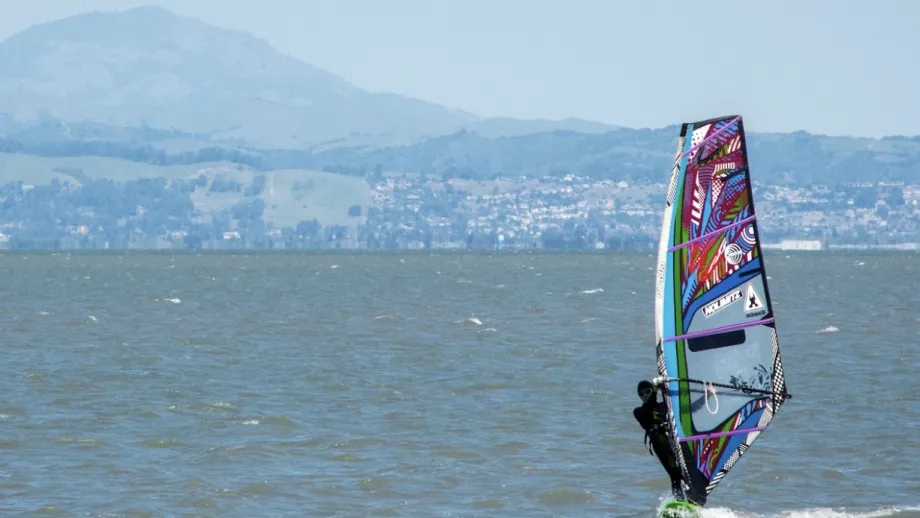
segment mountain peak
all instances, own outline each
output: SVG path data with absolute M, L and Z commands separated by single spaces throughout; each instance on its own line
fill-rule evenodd
M 465 112 L 391 93 L 371 93 L 330 72 L 302 62 L 273 48 L 266 40 L 243 31 L 222 28 L 150 4 L 113 12 L 88 12 L 33 26 L 0 42 L 0 120 L 30 121 L 50 117 L 67 122 L 88 122 L 119 126 L 138 126 L 206 135 L 215 140 L 243 140 L 258 147 L 305 148 L 331 141 L 404 143 L 428 136 L 449 134 L 465 128 L 485 136 L 515 135 L 564 129 L 592 133 L 608 131 L 613 128 L 599 123 L 570 119 L 555 121 L 500 118 L 484 120 Z
M 116 12 L 89 12 L 33 26 L 0 43 L 0 112 L 12 113 L 19 119 L 49 115 L 66 120 L 88 120 L 115 124 L 144 125 L 209 133 L 217 137 L 242 138 L 261 145 L 298 146 L 355 133 L 411 137 L 450 131 L 474 119 L 439 105 L 392 94 L 375 94 L 363 90 L 340 77 L 277 51 L 265 40 L 245 32 L 221 28 L 154 6 L 147 5 Z
M 166 18 L 180 18 L 182 17 L 160 6 L 150 4 L 146 4 L 125 9 L 120 11 L 115 11 L 125 14 L 145 16 L 145 17 L 158 16 Z

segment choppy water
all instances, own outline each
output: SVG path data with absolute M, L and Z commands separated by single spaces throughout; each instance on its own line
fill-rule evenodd
M 648 255 L 582 254 L 253 254 L 249 255 L 85 254 L 6 254 L 1 255 L 0 339 L 3 355 L 0 400 L 0 513 L 4 516 L 476 516 L 487 517 L 588 516 L 650 516 L 666 492 L 667 480 L 658 462 L 647 454 L 632 414 L 635 382 L 654 373 L 652 317 L 653 258 Z M 771 427 L 711 496 L 707 516 L 920 516 L 920 388 L 915 379 L 920 363 L 920 255 L 766 252 L 790 393 L 794 394 Z

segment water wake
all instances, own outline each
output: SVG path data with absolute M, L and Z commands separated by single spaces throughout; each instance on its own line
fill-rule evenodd
M 890 517 L 905 518 L 920 518 L 920 506 L 891 506 L 874 510 L 849 510 L 844 507 L 838 508 L 808 508 L 768 514 L 762 514 L 747 512 L 735 511 L 729 508 L 719 507 L 705 509 L 700 513 L 702 518 L 886 518 Z

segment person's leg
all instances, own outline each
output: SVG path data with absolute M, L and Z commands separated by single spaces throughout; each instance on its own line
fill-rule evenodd
M 667 449 L 667 462 L 662 462 L 669 477 L 671 482 L 671 486 L 672 494 L 676 500 L 683 501 L 687 501 L 683 488 L 681 484 L 682 476 L 679 468 L 674 457 L 669 448 Z
M 681 483 L 681 474 L 669 445 L 666 437 L 659 435 L 652 438 L 652 446 L 653 450 L 669 477 L 671 484 L 671 490 L 675 499 L 682 501 L 686 501 L 683 489 Z
M 672 473 L 668 473 L 671 478 L 671 488 L 672 494 L 675 500 L 682 501 L 686 501 L 686 499 L 681 483 L 680 477 L 674 477 Z

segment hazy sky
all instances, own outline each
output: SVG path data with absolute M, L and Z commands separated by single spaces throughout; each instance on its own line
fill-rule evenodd
M 0 0 L 0 39 L 38 23 L 90 10 L 117 10 L 144 4 L 156 5 L 220 26 L 252 32 L 286 53 L 342 76 L 364 89 L 401 93 L 469 111 L 477 115 L 546 118 L 578 117 L 633 127 L 656 127 L 723 114 L 741 113 L 752 131 L 788 131 L 802 129 L 817 133 L 875 136 L 920 133 L 920 1 L 908 0 L 631 1 L 603 0 Z

